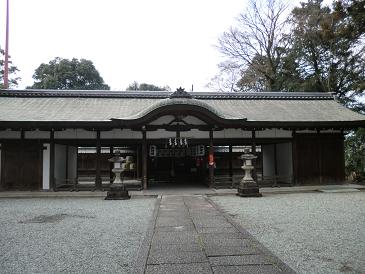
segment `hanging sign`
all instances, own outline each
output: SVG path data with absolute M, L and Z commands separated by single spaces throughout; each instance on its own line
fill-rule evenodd
M 157 155 L 157 147 L 155 145 L 151 145 L 149 148 L 149 156 L 152 157 L 156 157 Z

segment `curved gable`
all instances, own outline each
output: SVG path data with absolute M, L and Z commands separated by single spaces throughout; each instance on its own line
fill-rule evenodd
M 152 105 L 134 115 L 126 117 L 114 117 L 110 120 L 117 120 L 135 124 L 142 124 L 149 123 L 159 117 L 167 115 L 177 115 L 181 114 L 194 116 L 206 123 L 221 124 L 232 123 L 233 121 L 238 122 L 243 122 L 247 120 L 246 118 L 237 116 L 228 115 L 221 112 L 211 106 L 205 102 L 200 100 L 193 99 L 187 98 L 169 98 L 167 99 L 163 99 L 158 101 Z

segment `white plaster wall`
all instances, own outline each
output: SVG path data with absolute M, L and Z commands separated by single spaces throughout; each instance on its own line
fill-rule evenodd
M 317 133 L 317 131 L 315 130 L 300 130 L 296 131 L 296 133 Z
M 290 176 L 293 174 L 292 157 L 292 144 L 290 143 L 279 143 L 281 144 L 277 144 L 277 160 L 278 176 Z
M 77 147 L 71 146 L 69 146 L 68 149 L 68 179 L 75 179 L 77 176 Z
M 55 131 L 54 134 L 54 138 L 57 139 L 96 139 L 96 132 L 92 131 L 89 131 L 81 129 L 67 129 L 63 131 Z
M 274 146 L 273 144 L 269 144 L 267 145 L 262 145 L 263 165 L 263 176 L 274 176 L 275 174 L 275 162 Z
M 148 124 L 153 125 L 159 125 L 168 124 L 176 118 L 172 115 L 165 115 L 167 116 L 162 116 Z M 194 116 L 187 116 L 182 119 L 186 122 L 186 123 L 194 125 L 205 125 L 206 123 L 198 118 Z
M 55 144 L 55 164 L 54 162 L 55 168 L 54 175 L 56 180 L 65 180 L 66 178 L 66 145 L 63 145 Z
M 187 132 L 181 132 L 181 137 L 183 137 L 195 139 L 200 139 L 209 138 L 209 131 L 201 131 L 197 129 L 193 129 Z
M 0 130 L 0 139 L 20 139 L 21 137 L 21 133 L 20 131 L 4 130 Z
M 42 146 L 46 148 L 44 149 L 43 150 L 43 165 L 42 170 L 43 168 L 42 177 L 42 189 L 45 190 L 49 190 L 50 188 L 50 144 L 45 144 Z
M 287 130 L 275 129 L 265 129 L 267 130 L 260 131 L 256 131 L 256 138 L 291 138 L 292 136 L 292 131 Z
M 121 138 L 122 136 L 122 130 L 120 129 L 114 129 L 110 131 L 101 131 L 100 134 L 100 138 L 103 139 L 114 139 Z
M 305 133 L 316 134 L 317 132 L 317 130 L 299 130 L 295 132 L 298 134 L 303 133 Z M 330 129 L 326 130 L 320 130 L 320 133 L 341 133 L 341 130 L 337 130 Z
M 25 139 L 49 139 L 50 137 L 50 132 L 48 131 L 42 131 L 37 130 L 33 131 L 25 131 Z
M 213 134 L 214 138 L 251 138 L 252 136 L 252 132 L 250 131 L 245 131 L 241 129 L 226 129 L 219 131 L 215 131 Z
M 176 137 L 176 132 L 172 131 L 167 131 L 163 129 L 158 129 L 160 130 L 152 131 L 148 131 L 147 134 L 147 139 L 159 139 L 172 138 Z M 184 131 L 180 132 L 180 136 L 185 138 L 194 139 L 205 138 L 205 139 L 209 138 L 209 132 L 207 131 L 202 131 L 195 129 L 193 129 L 189 131 Z M 216 138 L 216 131 L 214 134 L 214 138 Z
M 134 131 L 130 129 L 114 129 L 110 131 L 101 131 L 100 134 L 101 139 L 142 139 L 142 132 L 140 131 Z
M 183 120 L 189 124 L 196 125 L 206 125 L 206 123 L 198 118 L 194 116 L 188 116 L 183 119 Z
M 171 121 L 175 119 L 176 118 L 172 115 L 165 115 L 167 116 L 162 116 L 154 120 L 150 123 L 148 124 L 153 125 L 158 125 L 167 124 L 171 122 Z
M 341 130 L 320 130 L 320 133 L 341 133 Z
M 169 137 L 173 138 L 176 137 L 176 132 L 172 131 L 167 131 L 163 129 L 158 129 L 160 130 L 152 131 L 148 131 L 146 135 L 147 139 L 156 139 L 171 138 Z M 182 136 L 182 134 L 179 136 L 184 137 L 186 136 Z M 188 132 L 184 132 L 184 134 L 186 133 Z

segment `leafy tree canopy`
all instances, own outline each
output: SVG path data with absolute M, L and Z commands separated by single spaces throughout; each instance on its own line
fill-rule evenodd
M 345 151 L 346 171 L 348 175 L 351 175 L 354 181 L 365 181 L 365 128 L 359 128 L 359 129 L 351 133 L 346 137 L 345 144 Z
M 152 84 L 148 84 L 144 83 L 140 84 L 139 83 L 135 81 L 127 87 L 127 90 L 133 91 L 131 90 L 140 91 L 169 91 L 171 90 L 169 86 L 160 87 Z
M 354 20 L 355 17 L 350 15 L 349 11 L 355 2 L 351 1 L 333 1 L 332 8 L 323 5 L 322 0 L 308 0 L 292 11 L 292 21 L 293 27 L 291 52 L 292 51 L 296 67 L 300 80 L 293 79 L 296 84 L 296 89 L 302 91 L 308 91 L 333 92 L 345 104 L 350 105 L 356 101 L 357 97 L 363 95 L 365 88 L 365 76 L 364 72 L 365 64 L 365 47 L 362 40 L 364 31 L 359 28 Z
M 220 74 L 214 78 L 210 86 L 221 91 L 308 91 L 333 92 L 346 105 L 358 110 L 365 109 L 358 97 L 365 96 L 365 0 L 333 0 L 331 7 L 324 5 L 322 0 L 308 0 L 304 1 L 290 13 L 284 0 L 250 0 L 248 8 L 239 16 L 236 26 L 232 27 L 222 35 L 218 41 L 218 48 L 226 57 L 226 61 L 218 65 L 220 69 Z
M 280 0 L 249 0 L 247 10 L 240 14 L 235 25 L 221 35 L 218 41 L 218 50 L 227 57 L 227 60 L 219 65 L 222 75 L 214 79 L 219 81 L 227 76 L 228 82 L 234 80 L 235 87 L 228 83 L 218 85 L 229 89 L 223 91 L 261 91 L 282 90 L 282 80 L 278 77 L 280 68 L 284 58 L 287 53 L 288 44 L 286 38 L 288 30 L 287 8 L 287 4 Z M 240 74 L 239 80 L 235 78 Z M 239 69 L 239 73 L 235 72 Z
M 9 77 L 9 87 L 14 87 L 18 85 L 18 81 L 20 80 L 20 77 L 16 77 L 15 74 L 19 71 L 17 67 L 11 64 L 13 63 L 9 60 L 9 65 L 8 69 Z M 4 69 L 5 71 L 4 64 L 4 60 L 5 52 L 0 46 L 0 88 L 4 88 Z M 10 55 L 9 58 L 10 60 Z
M 90 60 L 73 58 L 72 60 L 56 57 L 47 64 L 43 63 L 36 69 L 33 78 L 35 81 L 33 85 L 27 88 L 38 89 L 57 89 L 62 90 L 66 89 L 75 90 L 110 90 L 109 86 L 105 84 L 103 79 Z

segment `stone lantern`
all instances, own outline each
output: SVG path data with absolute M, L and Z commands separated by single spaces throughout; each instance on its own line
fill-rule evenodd
M 115 175 L 114 181 L 112 183 L 105 199 L 106 200 L 123 200 L 130 199 L 130 196 L 121 178 L 121 174 L 123 174 L 126 168 L 126 159 L 120 156 L 120 151 L 116 151 L 113 157 L 107 160 L 109 161 L 113 163 L 114 163 L 114 167 L 112 171 Z
M 252 161 L 253 160 L 257 158 L 258 157 L 250 153 L 248 148 L 246 148 L 245 150 L 244 148 L 244 153 L 240 157 L 243 161 L 243 166 L 241 167 L 245 172 L 245 174 L 240 183 L 238 188 L 238 192 L 237 195 L 243 197 L 261 197 L 262 195 L 263 194 L 259 193 L 259 188 L 257 184 L 254 180 L 252 176 L 252 171 L 253 171 L 255 167 L 253 166 Z

